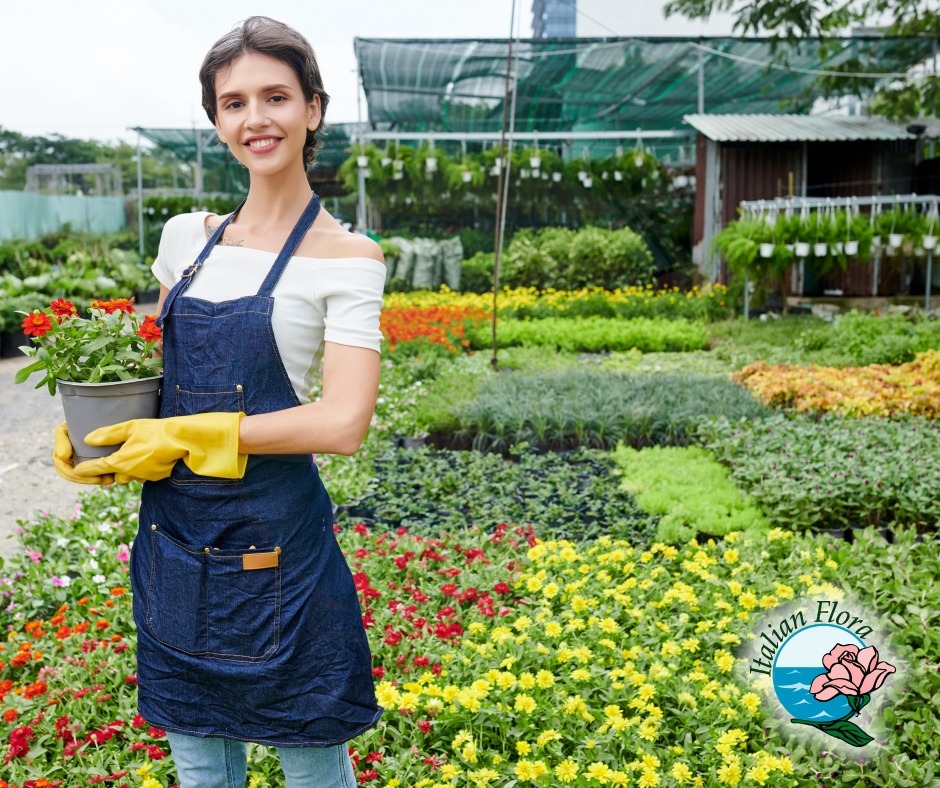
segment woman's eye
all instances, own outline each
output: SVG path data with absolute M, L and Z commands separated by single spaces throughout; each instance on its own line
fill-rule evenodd
M 233 109 L 237 109 L 242 106 L 242 102 L 238 101 L 231 101 L 224 106 L 224 109 L 228 110 Z
M 285 96 L 277 95 L 275 95 L 270 98 L 271 101 L 282 102 L 287 100 Z

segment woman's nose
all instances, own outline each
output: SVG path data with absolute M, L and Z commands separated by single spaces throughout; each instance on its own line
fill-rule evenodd
M 264 101 L 250 101 L 248 104 L 248 124 L 252 127 L 264 126 L 269 122 L 266 111 L 266 105 Z

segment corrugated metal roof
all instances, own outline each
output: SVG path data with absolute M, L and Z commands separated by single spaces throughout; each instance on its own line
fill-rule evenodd
M 907 131 L 908 124 L 894 123 L 878 117 L 747 114 L 722 115 L 693 114 L 684 116 L 683 120 L 711 140 L 722 142 L 854 141 L 875 140 L 913 140 L 916 136 Z M 915 121 L 927 127 L 924 136 L 930 138 L 940 137 L 940 119 L 928 118 Z

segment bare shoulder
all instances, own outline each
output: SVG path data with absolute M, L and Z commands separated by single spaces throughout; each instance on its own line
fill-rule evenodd
M 310 256 L 325 258 L 363 258 L 372 259 L 384 264 L 384 256 L 379 244 L 367 236 L 350 232 L 338 223 L 331 223 L 317 230 L 315 245 L 311 243 Z

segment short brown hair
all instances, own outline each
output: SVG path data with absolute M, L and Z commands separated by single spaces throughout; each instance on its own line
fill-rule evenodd
M 296 73 L 307 101 L 312 101 L 314 96 L 320 96 L 320 120 L 316 130 L 308 131 L 304 151 L 304 164 L 313 164 L 323 141 L 317 135 L 325 129 L 324 118 L 330 96 L 325 92 L 320 72 L 313 49 L 304 36 L 284 23 L 262 16 L 254 16 L 245 20 L 216 42 L 207 54 L 200 69 L 199 76 L 202 87 L 202 104 L 211 122 L 215 125 L 217 116 L 215 81 L 216 75 L 241 55 L 247 53 L 259 53 L 273 57 L 289 65 Z

